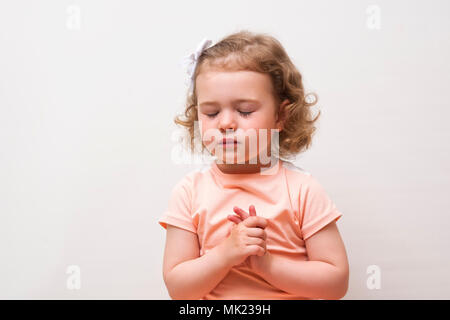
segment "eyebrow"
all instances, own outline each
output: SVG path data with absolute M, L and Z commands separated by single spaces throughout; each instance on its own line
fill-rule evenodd
M 259 105 L 261 104 L 258 100 L 254 99 L 236 99 L 232 101 L 232 104 L 235 104 L 244 102 L 248 102 L 255 103 Z M 205 101 L 198 105 L 200 106 L 213 105 L 219 105 L 219 103 L 215 101 Z

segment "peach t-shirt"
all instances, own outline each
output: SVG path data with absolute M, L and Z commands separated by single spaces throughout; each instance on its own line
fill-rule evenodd
M 157 222 L 165 228 L 169 224 L 198 234 L 201 256 L 224 240 L 232 222 L 227 219 L 227 215 L 234 214 L 233 207 L 237 206 L 248 212 L 248 207 L 253 204 L 258 215 L 268 219 L 266 230 L 266 248 L 271 254 L 294 260 L 308 260 L 304 241 L 331 222 L 339 219 L 342 215 L 318 181 L 309 173 L 289 162 L 280 159 L 275 165 L 262 173 L 240 174 L 227 174 L 220 171 L 215 162 L 206 165 L 202 168 L 189 173 L 175 185 L 172 191 L 167 210 Z M 251 270 L 245 262 L 233 267 L 225 277 L 210 293 L 203 297 L 204 300 L 215 299 L 227 300 L 232 299 L 307 299 L 283 291 L 273 286 Z

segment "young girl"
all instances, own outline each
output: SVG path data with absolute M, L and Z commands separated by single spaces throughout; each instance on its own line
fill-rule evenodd
M 346 251 L 335 222 L 342 216 L 317 180 L 307 172 L 286 160 L 309 147 L 315 130 L 314 124 L 320 114 L 313 119 L 309 106 L 316 104 L 306 101 L 301 75 L 289 58 L 279 41 L 268 35 L 242 31 L 226 37 L 211 47 L 211 41 L 203 41 L 191 58 L 190 70 L 192 85 L 183 119 L 177 117 L 174 121 L 188 129 L 191 151 L 195 150 L 195 137 L 200 133 L 202 152 L 206 148 L 215 160 L 198 170 L 189 173 L 174 186 L 166 213 L 158 221 L 167 230 L 163 269 L 163 278 L 172 299 L 339 299 L 347 292 L 349 272 Z

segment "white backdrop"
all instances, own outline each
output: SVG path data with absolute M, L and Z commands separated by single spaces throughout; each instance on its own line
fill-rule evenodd
M 172 118 L 182 110 L 185 96 L 184 73 L 177 63 L 206 36 L 215 41 L 242 28 L 257 32 L 268 32 L 279 39 L 303 75 L 306 90 L 317 93 L 322 114 L 312 148 L 298 157 L 295 164 L 310 172 L 320 181 L 343 214 L 338 225 L 345 243 L 350 263 L 350 285 L 345 299 L 450 299 L 449 215 L 450 211 L 450 128 L 448 124 L 450 102 L 450 40 L 450 1 L 332 1 L 236 1 L 127 1 L 97 0 L 11 1 L 1 0 L 0 9 L 0 299 L 169 299 L 162 277 L 162 262 L 166 231 L 156 222 L 166 208 L 172 186 L 196 165 L 175 163 L 171 155 L 176 145 L 171 139 L 176 129 Z

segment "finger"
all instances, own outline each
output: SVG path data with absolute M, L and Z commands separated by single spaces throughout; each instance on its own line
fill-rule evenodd
M 233 209 L 234 212 L 240 216 L 242 220 L 244 220 L 250 216 L 245 212 L 245 211 L 240 208 L 236 206 Z
M 253 227 L 266 228 L 267 224 L 267 219 L 257 216 L 253 216 L 246 219 L 244 221 L 245 226 L 249 227 L 249 228 Z
M 252 216 L 256 216 L 256 211 L 254 205 L 250 205 L 249 210 L 249 215 Z
M 266 249 L 261 247 L 262 246 L 254 245 L 247 246 L 250 253 L 250 255 L 264 256 L 265 252 L 266 254 Z
M 238 216 L 234 215 L 229 215 L 227 216 L 228 220 L 229 220 L 237 224 L 240 224 L 238 223 L 242 222 L 242 218 L 241 220 Z
M 248 228 L 247 231 L 247 235 L 250 237 L 255 237 L 260 238 L 264 240 L 268 239 L 267 238 L 266 232 L 264 229 L 257 227 L 255 228 Z
M 254 237 L 247 237 L 246 241 L 245 239 L 247 245 L 257 245 L 263 248 L 265 248 L 265 241 L 263 239 Z

